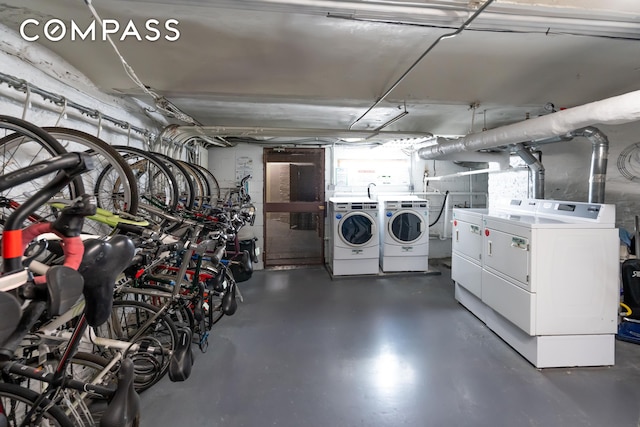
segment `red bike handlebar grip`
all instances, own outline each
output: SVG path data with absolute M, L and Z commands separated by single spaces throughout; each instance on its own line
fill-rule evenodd
M 62 247 L 65 258 L 64 265 L 73 269 L 77 270 L 82 260 L 84 252 L 84 246 L 80 237 L 66 237 L 52 229 L 52 224 L 48 222 L 32 224 L 22 232 L 22 237 L 21 242 L 22 244 L 20 252 L 18 256 L 22 256 L 26 247 L 30 241 L 39 235 L 50 232 L 55 234 L 62 239 Z M 38 276 L 34 280 L 35 283 L 46 283 L 46 276 L 42 276 Z

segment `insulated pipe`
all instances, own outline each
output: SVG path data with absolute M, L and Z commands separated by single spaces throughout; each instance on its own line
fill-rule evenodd
M 516 144 L 516 152 L 525 162 L 533 173 L 533 183 L 534 199 L 544 199 L 545 170 L 545 168 L 536 156 L 534 156 L 532 152 L 522 144 Z
M 573 136 L 581 136 L 587 138 L 592 144 L 592 151 L 589 180 L 588 202 L 593 203 L 604 203 L 605 193 L 605 186 L 609 143 L 608 138 L 597 128 L 589 126 L 581 129 L 575 130 L 569 134 Z
M 438 159 L 448 154 L 466 151 L 475 151 L 524 142 L 550 138 L 566 134 L 578 129 L 590 126 L 596 123 L 607 124 L 621 124 L 640 120 L 640 90 L 575 107 L 505 126 L 470 135 L 454 140 L 438 138 L 438 145 L 421 148 L 418 152 L 419 157 L 423 159 Z

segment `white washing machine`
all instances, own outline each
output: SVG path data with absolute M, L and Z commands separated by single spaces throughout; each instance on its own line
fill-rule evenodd
M 402 196 L 391 199 L 381 199 L 380 204 L 380 266 L 383 272 L 395 272 L 428 271 L 429 229 L 428 201 L 414 196 Z
M 331 226 L 332 234 L 329 246 L 330 254 L 329 259 L 330 267 L 334 276 L 349 275 L 358 275 L 379 274 L 379 237 L 378 226 L 379 202 L 365 198 L 330 198 L 329 203 L 329 213 L 331 220 Z

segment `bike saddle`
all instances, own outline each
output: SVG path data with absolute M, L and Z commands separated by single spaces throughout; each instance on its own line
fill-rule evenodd
M 84 282 L 83 277 L 75 270 L 69 267 L 61 265 L 55 265 L 48 269 L 46 275 L 46 286 L 48 294 L 48 311 L 51 316 L 57 316 L 62 314 L 69 310 L 78 300 L 83 292 Z
M 134 387 L 134 365 L 131 359 L 125 358 L 122 362 L 118 374 L 118 386 L 108 406 L 103 413 L 100 422 L 100 427 L 132 427 L 138 425 L 140 416 L 140 398 Z
M 253 264 L 250 255 L 248 251 L 242 251 L 242 254 L 238 257 L 234 258 L 230 264 L 230 268 L 234 276 L 234 278 L 238 283 L 246 281 L 250 279 L 252 275 L 253 271 Z
M 230 283 L 229 288 L 225 292 L 222 298 L 222 310 L 224 314 L 230 316 L 234 314 L 237 309 L 236 292 L 236 287 L 235 283 Z
M 124 235 L 116 235 L 107 240 L 90 239 L 84 242 L 85 247 L 83 260 L 78 270 L 86 280 L 83 292 L 86 302 L 85 314 L 88 324 L 95 327 L 104 323 L 111 314 L 113 301 L 113 290 L 118 275 L 130 264 L 135 252 L 133 241 Z
M 213 272 L 212 277 L 205 281 L 206 287 L 210 290 L 214 290 L 218 292 L 224 291 L 224 270 L 221 269 L 217 272 Z
M 2 315 L 0 318 L 0 345 L 4 344 L 7 339 L 16 328 L 17 327 L 21 317 L 21 309 L 19 301 L 12 295 L 5 292 L 0 292 L 0 312 Z
M 193 353 L 191 345 L 192 337 L 192 331 L 186 327 L 180 330 L 179 339 L 169 365 L 168 372 L 169 377 L 172 382 L 176 382 L 185 381 L 190 376 L 193 363 Z

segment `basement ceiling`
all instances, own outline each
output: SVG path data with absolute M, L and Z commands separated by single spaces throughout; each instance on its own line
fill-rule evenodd
M 440 36 L 455 31 L 484 4 L 484 0 L 383 1 L 285 0 L 93 0 L 92 5 L 102 19 L 113 19 L 124 25 L 132 19 L 144 38 L 146 19 L 178 19 L 179 40 L 138 41 L 132 36 L 120 41 L 122 30 L 112 36 L 122 56 L 143 83 L 204 126 L 233 127 L 263 127 L 292 129 L 376 130 L 443 135 L 463 135 L 549 113 L 553 109 L 567 108 L 640 89 L 640 1 L 628 0 L 495 0 L 470 25 L 456 37 L 441 40 L 376 107 L 357 120 L 384 95 Z M 0 22 L 17 31 L 26 18 L 38 19 L 42 25 L 26 27 L 28 35 L 42 35 L 37 41 L 67 60 L 106 93 L 154 102 L 127 74 L 113 48 L 97 34 L 97 41 L 63 39 L 54 43 L 43 36 L 43 23 L 54 18 L 86 28 L 94 18 L 83 0 L 0 0 Z

